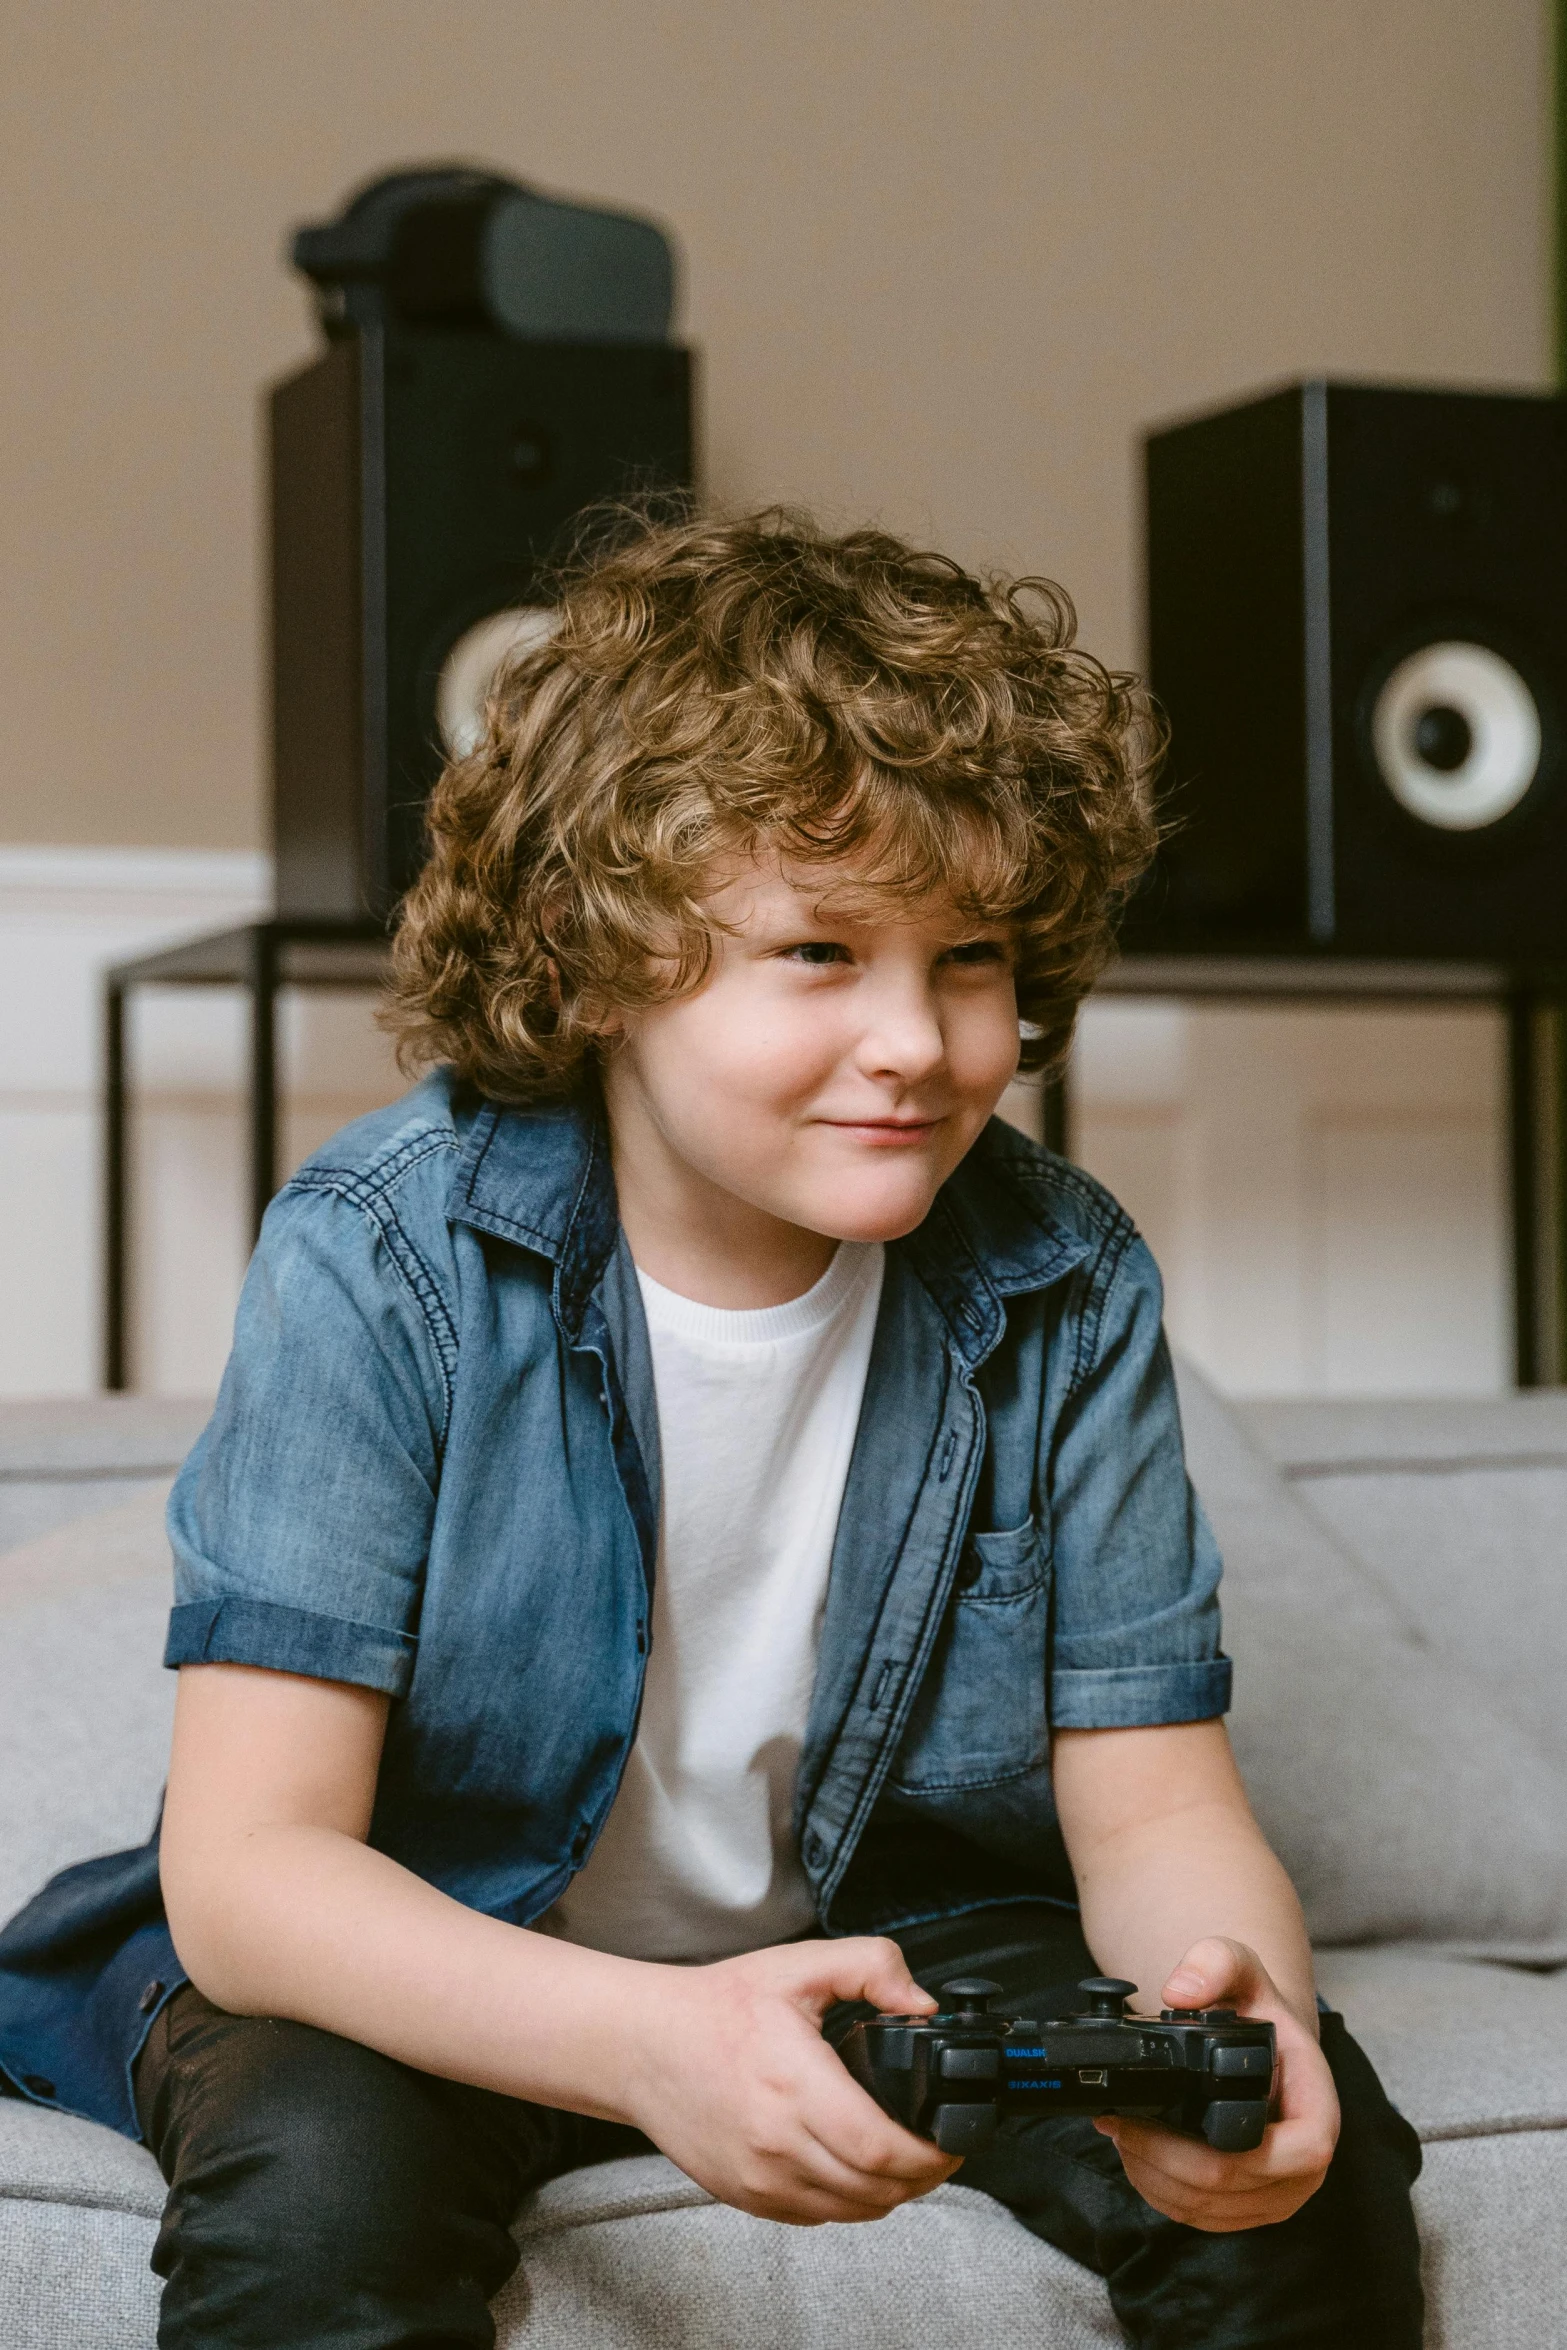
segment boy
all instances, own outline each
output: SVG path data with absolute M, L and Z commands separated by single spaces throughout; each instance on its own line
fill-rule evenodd
M 1153 1265 L 1104 1192 L 991 1120 L 1014 1069 L 1055 1059 L 1106 946 L 1112 906 L 1148 855 L 1145 715 L 1133 688 L 1072 647 L 1070 612 L 1053 591 L 984 583 L 875 531 L 830 539 L 796 516 L 646 530 L 566 584 L 554 637 L 518 661 L 494 698 L 486 738 L 434 794 L 431 859 L 400 925 L 395 1016 L 426 1082 L 313 1157 L 274 1203 L 245 1291 L 223 1394 L 170 1504 L 178 1577 L 167 1659 L 182 1670 L 158 1879 L 153 1849 L 67 1872 L 0 1939 L 0 2056 L 23 2090 L 146 2136 L 171 2184 L 158 2250 L 165 2346 L 487 2344 L 518 2198 L 546 2175 L 653 2142 L 722 2200 L 787 2223 L 875 2219 L 958 2168 L 863 2096 L 821 2030 L 840 2002 L 927 2009 L 926 1984 L 983 1971 L 1023 2008 L 1096 1969 L 1133 1978 L 1151 2006 L 1228 2003 L 1275 2023 L 1283 2062 L 1280 2116 L 1255 2154 L 1230 2155 L 1131 2120 L 1038 2122 L 962 2167 L 1039 2232 L 1106 2274 L 1123 2329 L 1138 2344 L 1415 2346 L 1421 2311 L 1407 2190 L 1418 2156 L 1337 2017 L 1319 2024 L 1299 1905 L 1249 1814 L 1225 1741 L 1213 1546 L 1186 1483 Z

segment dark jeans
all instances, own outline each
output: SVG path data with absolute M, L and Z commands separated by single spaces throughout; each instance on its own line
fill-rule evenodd
M 445 2345 L 490 2350 L 495 2336 L 487 2305 L 517 2264 L 508 2224 L 526 2191 L 566 2169 L 649 2149 L 638 2132 L 435 2079 L 332 2035 L 293 2023 L 229 2017 L 188 1987 L 160 2015 L 137 2067 L 137 2110 L 171 2188 L 152 2264 L 165 2279 L 160 2350 L 432 2350 Z M 1128 2186 L 1113 2147 L 1083 2119 L 1029 2124 L 965 2163 L 961 2179 L 1006 2203 L 1024 2225 L 1106 2277 L 1120 2325 L 1142 2350 L 1418 2350 L 1422 2331 L 1417 2247 L 1408 2196 L 1419 2149 L 1337 2016 L 1322 2029 L 1345 2113 L 1338 2153 L 1323 2189 L 1287 2223 L 1240 2234 L 1211 2236 L 1159 2218 Z M 1019 1904 L 899 1935 L 915 1975 L 933 1987 L 960 1971 L 1000 1980 L 1009 2003 L 1045 2011 L 1094 1968 L 1072 1917 Z

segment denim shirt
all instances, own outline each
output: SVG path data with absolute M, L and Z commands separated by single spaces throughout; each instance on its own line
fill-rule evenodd
M 213 1419 L 182 1469 L 168 1509 L 176 1578 L 165 1663 L 228 1661 L 360 1684 L 392 1698 L 370 1843 L 467 1905 L 523 1926 L 557 1901 L 604 1826 L 636 1729 L 648 1648 L 659 1514 L 657 1428 L 648 1344 L 598 1113 L 578 1106 L 512 1111 L 471 1098 L 441 1074 L 325 1145 L 287 1184 L 266 1215 Z M 793 1818 L 824 1933 L 875 1931 L 1011 1899 L 1074 1900 L 1050 1789 L 1050 1730 L 1204 1719 L 1227 1708 L 1230 1667 L 1219 1651 L 1218 1556 L 1186 1477 L 1155 1266 L 1122 1210 L 1088 1177 L 993 1121 L 912 1234 L 890 1245 L 868 1377 L 835 1544 Z M 162 1916 L 153 1842 L 64 1871 L 0 1935 L 0 2069 L 22 2095 L 137 2134 L 129 2071 L 156 2011 L 185 1979 Z

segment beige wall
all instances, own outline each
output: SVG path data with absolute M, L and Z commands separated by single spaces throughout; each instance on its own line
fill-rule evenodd
M 0 275 L 9 303 L 0 420 L 6 614 L 0 637 L 0 841 L 246 845 L 266 838 L 258 658 L 256 388 L 313 347 L 302 291 L 278 260 L 283 232 L 382 166 L 459 154 L 490 161 L 550 188 L 649 208 L 674 225 L 685 249 L 685 327 L 704 352 L 708 480 L 728 500 L 788 495 L 928 533 L 967 557 L 1054 570 L 1079 598 L 1087 640 L 1114 659 L 1137 654 L 1133 435 L 1143 421 L 1304 369 L 1535 385 L 1547 371 L 1547 7 L 1533 0 L 775 0 L 11 0 L 0 90 Z

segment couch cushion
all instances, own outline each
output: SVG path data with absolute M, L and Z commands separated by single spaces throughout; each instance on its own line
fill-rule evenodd
M 148 2266 L 157 2226 L 152 2220 L 117 2211 L 5 2196 L 0 2190 L 0 2340 L 8 2350 L 154 2350 L 161 2288 Z
M 0 2198 L 75 2205 L 79 2208 L 115 2211 L 155 2222 L 163 2207 L 164 2182 L 151 2152 L 114 2131 L 77 2117 L 60 2114 L 10 2096 L 0 2096 Z
M 80 1399 L 0 1401 L 0 1482 L 19 1475 L 173 1474 L 211 1415 L 212 1399 L 114 1395 Z
M 154 2350 L 160 2289 L 148 2266 L 163 2199 L 162 2178 L 152 2155 L 110 2130 L 14 2100 L 0 2098 L 0 2342 L 9 2350 Z
M 1561 1700 L 1567 1665 L 1567 1394 L 1541 1393 L 1499 1398 L 1357 1405 L 1309 1403 L 1247 1407 L 1247 1420 L 1307 1503 L 1376 1574 L 1436 1648 L 1461 1662 L 1487 1684 L 1494 1698 L 1567 1768 L 1567 1711 Z
M 1259 1817 L 1301 1893 L 1313 1940 L 1325 1943 L 1425 1939 L 1477 1957 L 1567 1962 L 1567 1772 L 1459 1661 L 1440 1655 L 1379 1582 L 1300 1499 L 1212 1390 L 1183 1365 L 1181 1399 L 1192 1471 L 1223 1550 L 1226 1643 L 1236 1663 L 1232 1735 Z
M 0 1553 L 81 1516 L 100 1511 L 156 1485 L 166 1485 L 211 1413 L 209 1401 L 110 1396 L 81 1400 L 0 1402 Z
M 904 2350 L 914 2344 L 973 2345 L 975 2350 L 1093 2350 L 1122 2342 L 1100 2280 L 1030 2234 L 995 2202 L 952 2184 L 872 2227 L 785 2228 L 714 2204 L 661 2157 L 644 2157 L 566 2176 L 540 2191 L 517 2224 L 523 2267 L 496 2302 L 501 2350 L 690 2350 L 701 2344 L 754 2350 Z
M 153 1826 L 167 1765 L 175 1679 L 161 1667 L 170 1591 L 169 1552 L 162 1521 L 166 1481 L 141 1497 L 0 1556 L 0 1921 L 8 1918 L 58 1869 L 83 1858 L 142 1843 Z
M 1458 1961 L 1414 1945 L 1318 1952 L 1318 1984 L 1370 2056 L 1389 2094 L 1426 2142 L 1519 2131 L 1567 2131 L 1567 1976 Z
M 1331 1398 L 1262 1399 L 1238 1404 L 1234 1409 L 1273 1459 L 1292 1473 L 1395 1462 L 1427 1464 L 1472 1460 L 1502 1465 L 1512 1462 L 1567 1466 L 1567 1390 L 1539 1390 L 1497 1396 L 1357 1399 Z
M 1429 2314 L 1424 2350 L 1553 2350 L 1567 2339 L 1563 2329 L 1563 2276 L 1567 2269 L 1567 2134 L 1558 2132 L 1463 2138 L 1431 2145 L 1414 2196 Z

